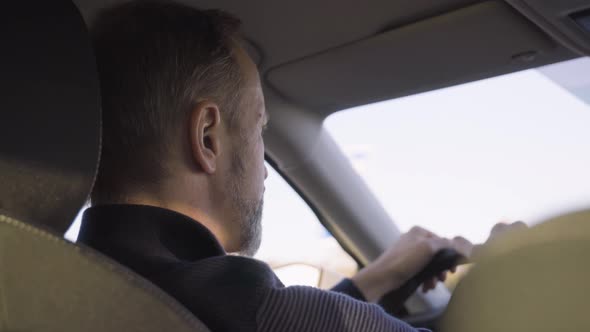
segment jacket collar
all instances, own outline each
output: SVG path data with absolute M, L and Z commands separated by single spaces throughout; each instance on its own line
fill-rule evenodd
M 122 250 L 135 252 L 144 255 L 186 261 L 194 261 L 210 257 L 226 255 L 223 248 L 210 231 L 194 219 L 174 211 L 152 206 L 140 205 L 121 205 L 101 205 L 89 208 L 84 213 L 78 238 L 79 242 L 86 244 L 108 255 L 116 254 Z

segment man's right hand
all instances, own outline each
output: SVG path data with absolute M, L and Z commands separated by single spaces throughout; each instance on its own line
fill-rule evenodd
M 460 237 L 449 239 L 439 237 L 433 233 L 421 227 L 413 227 L 410 231 L 404 234 L 387 250 L 376 260 L 361 270 L 351 279 L 369 302 L 376 302 L 384 295 L 390 291 L 400 287 L 407 281 L 422 270 L 431 260 L 436 253 L 442 249 L 449 248 L 454 249 L 464 256 L 469 257 L 473 248 L 472 242 Z M 447 272 L 443 272 L 436 278 L 424 284 L 423 289 L 426 290 L 434 288 L 438 280 L 444 280 Z

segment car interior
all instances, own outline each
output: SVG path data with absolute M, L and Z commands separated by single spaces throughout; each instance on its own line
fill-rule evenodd
M 326 117 L 343 109 L 406 96 L 590 55 L 590 0 L 537 0 L 351 1 L 276 1 L 182 0 L 187 6 L 224 9 L 242 19 L 245 45 L 258 66 L 271 120 L 265 138 L 267 160 L 311 207 L 328 230 L 361 267 L 374 260 L 400 236 L 400 230 L 356 172 L 322 124 Z M 100 93 L 94 57 L 88 32 L 98 11 L 125 1 L 116 0 L 10 2 L 2 12 L 4 44 L 2 55 L 2 120 L 0 124 L 0 316 L 0 331 L 94 331 L 115 330 L 138 331 L 208 331 L 199 319 L 158 288 L 121 265 L 86 247 L 63 240 L 63 235 L 89 197 L 100 156 Z M 453 294 L 441 284 L 433 292 L 412 294 L 395 315 L 415 326 L 431 328 L 435 331 L 580 331 L 590 328 L 590 319 L 584 317 L 590 271 L 582 262 L 590 234 L 587 224 L 590 214 L 583 211 L 559 217 L 496 245 L 491 256 L 476 265 Z

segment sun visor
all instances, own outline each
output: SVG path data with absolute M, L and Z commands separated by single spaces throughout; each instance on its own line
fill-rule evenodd
M 279 66 L 268 72 L 266 79 L 282 96 L 294 103 L 311 108 L 325 115 L 343 109 L 421 92 L 514 71 L 538 66 L 573 57 L 573 54 L 561 47 L 544 33 L 503 2 L 487 1 L 415 23 L 386 31 L 369 38 Z

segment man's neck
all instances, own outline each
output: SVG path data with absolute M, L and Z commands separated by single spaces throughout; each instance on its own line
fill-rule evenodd
M 187 216 L 205 226 L 215 237 L 224 248 L 226 248 L 227 238 L 226 240 L 225 232 L 219 223 L 212 220 L 208 213 L 189 204 L 170 200 L 166 200 L 159 198 L 153 198 L 146 195 L 126 195 L 126 197 L 112 202 L 101 202 L 100 205 L 105 204 L 127 204 L 152 206 L 167 209 Z

